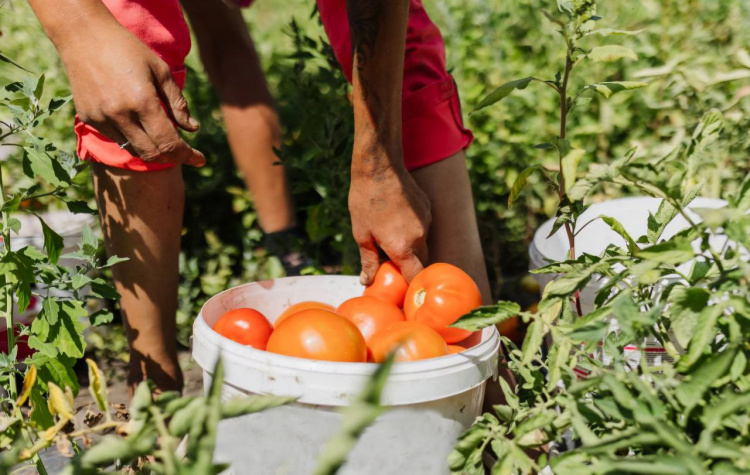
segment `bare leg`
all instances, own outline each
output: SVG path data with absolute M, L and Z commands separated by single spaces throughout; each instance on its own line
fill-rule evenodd
M 453 264 L 461 268 L 471 276 L 479 286 L 485 305 L 493 303 L 480 241 L 469 177 L 465 162 L 465 153 L 461 151 L 446 159 L 412 172 L 413 176 L 422 190 L 427 194 L 431 201 L 432 223 L 428 236 L 429 262 L 445 262 Z M 487 385 L 484 405 L 486 411 L 491 410 L 492 406 L 504 402 L 504 398 L 498 382 L 490 380 Z M 514 378 L 508 371 L 501 371 L 501 376 L 513 386 Z
M 470 183 L 465 161 L 465 153 L 461 151 L 448 158 L 412 172 L 414 179 L 431 201 L 432 224 L 428 236 L 429 262 L 446 262 L 460 267 L 474 279 L 482 293 L 484 304 L 491 304 L 492 299 L 476 219 Z
M 120 302 L 130 348 L 130 368 L 128 380 L 131 390 L 142 380 L 151 379 L 160 390 L 181 390 L 183 382 L 176 351 L 176 324 L 177 290 L 179 276 L 178 267 L 184 200 L 184 186 L 181 167 L 155 172 L 135 172 L 107 167 L 92 163 L 95 191 L 99 207 L 102 227 L 108 254 L 130 258 L 112 268 L 116 287 L 121 296 Z
M 201 58 L 210 80 L 220 98 L 227 130 L 227 135 L 233 155 L 253 196 L 261 227 L 267 234 L 291 228 L 295 225 L 294 207 L 283 167 L 273 149 L 280 143 L 280 129 L 272 98 L 267 86 L 258 56 L 239 9 L 228 2 L 220 0 L 183 0 L 182 3 L 197 39 Z

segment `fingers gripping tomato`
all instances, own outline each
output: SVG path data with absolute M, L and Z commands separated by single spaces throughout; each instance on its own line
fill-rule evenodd
M 404 310 L 407 320 L 422 323 L 434 329 L 444 338 L 447 343 L 456 343 L 466 338 L 472 333 L 467 330 L 448 327 L 462 316 L 482 305 L 482 298 L 478 287 L 469 275 L 460 269 L 452 265 L 443 263 L 437 263 L 426 268 L 413 279 L 407 292 L 404 305 Z
M 252 347 L 261 350 L 265 350 L 268 341 L 273 329 L 267 319 L 259 312 L 255 310 L 247 308 L 239 308 L 227 312 L 221 316 L 213 326 L 213 330 L 221 335 L 238 343 Z
M 355 325 L 347 319 L 335 313 L 321 309 L 307 309 L 290 316 L 274 330 L 268 342 L 267 351 L 283 355 L 316 360 L 347 362 L 366 362 L 367 356 L 367 348 L 363 337 Z
M 373 335 L 370 347 L 374 361 L 381 364 L 392 351 L 396 352 L 395 361 L 400 362 L 421 360 L 448 355 L 448 348 L 442 337 L 434 330 L 422 324 L 415 322 L 404 321 L 395 323 Z
M 403 307 L 405 297 L 408 287 L 408 283 L 401 273 L 398 267 L 390 261 L 385 261 L 379 268 L 375 276 L 372 284 L 365 289 L 364 296 L 373 296 L 394 304 L 399 308 Z
M 282 322 L 290 316 L 303 310 L 310 309 L 322 309 L 330 311 L 335 313 L 335 308 L 331 305 L 320 302 L 314 301 L 305 301 L 290 306 L 278 317 L 274 323 L 274 328 L 278 327 Z

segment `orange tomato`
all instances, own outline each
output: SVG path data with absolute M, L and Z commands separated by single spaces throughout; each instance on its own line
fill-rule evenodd
M 466 350 L 467 349 L 463 347 L 458 345 L 447 345 L 448 350 L 448 354 L 456 354 L 462 352 Z
M 337 310 L 338 314 L 348 319 L 355 324 L 365 339 L 368 346 L 371 338 L 374 333 L 387 327 L 392 323 L 405 320 L 404 314 L 396 305 L 372 296 L 363 296 L 350 299 L 341 304 Z
M 284 324 L 277 327 L 273 332 L 268 342 L 267 351 L 278 354 L 316 360 L 344 362 L 365 362 L 367 358 L 367 348 L 363 337 L 355 325 L 347 319 L 330 311 L 321 309 L 308 309 L 296 313 L 285 319 Z
M 447 343 L 454 343 L 469 337 L 471 331 L 448 327 L 461 317 L 482 304 L 482 297 L 476 284 L 468 274 L 453 265 L 442 263 L 438 263 L 429 266 L 420 272 L 411 282 L 405 300 L 404 309 L 407 320 L 420 322 L 434 329 L 444 338 Z
M 278 317 L 274 323 L 274 328 L 278 327 L 284 320 L 290 316 L 303 310 L 310 309 L 322 309 L 330 311 L 335 313 L 335 308 L 331 305 L 320 302 L 314 301 L 304 301 L 290 306 Z
M 394 304 L 399 308 L 403 307 L 405 297 L 408 287 L 408 283 L 401 273 L 398 267 L 390 261 L 385 261 L 379 268 L 371 285 L 364 290 L 364 296 L 373 296 Z
M 258 311 L 248 308 L 239 308 L 227 312 L 220 317 L 213 326 L 213 330 L 225 337 L 238 343 L 252 347 L 261 350 L 265 350 L 268 340 L 272 333 L 273 329 L 271 325 L 265 317 Z
M 370 347 L 374 361 L 381 364 L 392 351 L 396 351 L 395 361 L 399 362 L 420 360 L 448 355 L 448 348 L 442 337 L 434 330 L 418 322 L 405 321 L 395 323 L 373 335 L 370 341 Z

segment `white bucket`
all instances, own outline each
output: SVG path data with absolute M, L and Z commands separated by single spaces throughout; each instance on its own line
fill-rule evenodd
M 210 328 L 225 311 L 241 307 L 249 307 L 260 311 L 272 321 L 290 304 L 310 300 L 316 300 L 336 306 L 348 299 L 362 294 L 363 288 L 355 276 L 307 276 L 283 278 L 243 285 L 218 294 L 205 304 L 194 324 L 193 356 L 204 371 L 204 388 L 208 387 L 216 360 L 221 357 L 225 368 L 224 399 L 238 395 L 263 394 L 299 397 L 298 403 L 260 413 L 222 421 L 219 426 L 215 459 L 232 464 L 231 473 L 306 475 L 313 471 L 322 446 L 340 429 L 342 419 L 338 410 L 357 396 L 377 365 L 368 363 L 340 363 L 299 359 L 256 350 L 225 339 Z M 481 412 L 485 381 L 496 372 L 500 340 L 494 327 L 484 330 L 479 344 L 459 354 L 395 365 L 382 395 L 382 404 L 390 407 L 361 437 L 340 473 L 369 475 L 408 474 L 436 475 L 449 473 L 446 460 L 457 438 Z
M 624 239 L 601 220 L 596 218 L 603 215 L 617 219 L 634 240 L 647 233 L 647 223 L 649 212 L 655 214 L 662 200 L 658 198 L 644 197 L 631 197 L 612 200 L 591 205 L 578 219 L 578 228 L 596 219 L 581 230 L 575 239 L 576 257 L 585 253 L 598 256 L 611 244 L 625 248 L 626 244 Z M 553 235 L 547 238 L 554 224 L 554 219 L 549 219 L 537 230 L 529 250 L 531 270 L 546 266 L 549 261 L 562 261 L 567 258 L 569 247 L 568 238 L 563 227 Z M 592 310 L 596 293 L 603 284 L 600 280 L 592 279 L 580 293 L 582 309 L 586 313 Z M 700 217 L 689 208 L 720 208 L 726 206 L 726 202 L 718 199 L 696 198 L 686 210 L 692 221 L 701 222 Z M 690 225 L 683 216 L 677 215 L 666 227 L 662 237 L 667 240 Z M 535 274 L 534 277 L 542 288 L 557 276 L 556 274 Z M 714 236 L 711 242 L 713 248 L 720 248 L 726 239 L 726 236 Z
M 625 240 L 598 217 L 605 216 L 617 219 L 634 240 L 647 233 L 648 213 L 655 214 L 662 200 L 657 198 L 645 197 L 632 197 L 612 200 L 591 205 L 578 219 L 578 229 L 586 225 L 575 238 L 576 252 L 577 257 L 583 254 L 600 255 L 611 244 L 626 248 Z M 568 236 L 563 228 L 548 238 L 555 219 L 549 219 L 537 230 L 529 250 L 531 270 L 546 266 L 549 261 L 561 261 L 567 259 L 569 248 Z M 656 338 L 649 337 L 635 345 L 624 347 L 623 356 L 631 368 L 637 368 L 644 354 L 649 366 L 655 366 L 667 361 L 672 361 Z M 580 292 L 581 307 L 584 314 L 593 310 L 596 293 L 607 281 L 594 277 Z M 696 198 L 685 212 L 695 223 L 702 219 L 689 208 L 720 208 L 726 206 L 726 202 L 718 199 Z M 687 220 L 681 215 L 677 215 L 666 227 L 662 236 L 665 240 L 690 226 Z M 542 288 L 557 276 L 557 274 L 533 274 Z M 717 250 L 726 242 L 726 236 L 717 235 L 710 237 L 710 245 Z M 593 355 L 605 364 L 610 364 L 612 358 L 599 348 Z M 615 318 L 610 318 L 609 330 L 615 332 L 620 329 Z M 689 271 L 691 263 L 686 263 L 677 268 L 684 273 Z M 584 378 L 589 372 L 582 368 L 576 368 L 576 372 Z M 676 275 L 673 279 L 666 279 L 659 285 L 665 285 L 677 279 Z M 675 339 L 671 338 L 678 350 L 680 346 Z M 700 245 L 697 241 L 693 246 L 697 251 Z

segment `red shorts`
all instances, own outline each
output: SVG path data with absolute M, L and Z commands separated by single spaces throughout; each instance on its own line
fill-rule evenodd
M 410 0 L 403 81 L 402 124 L 403 155 L 406 167 L 411 170 L 431 164 L 446 158 L 467 147 L 473 139 L 473 135 L 463 125 L 457 91 L 453 79 L 446 71 L 444 44 L 439 29 L 431 22 L 420 0 Z M 181 88 L 184 81 L 184 59 L 190 48 L 190 37 L 177 0 L 164 0 L 149 3 L 148 10 L 139 5 L 146 0 L 103 0 L 117 20 L 137 36 L 168 64 Z M 81 158 L 100 162 L 109 166 L 139 171 L 160 170 L 174 165 L 147 163 L 131 155 L 88 125 L 77 122 L 78 153 Z M 337 59 L 350 82 L 352 77 L 352 60 L 350 34 L 345 0 L 317 0 L 322 22 Z M 250 4 L 247 0 L 237 0 L 241 4 Z

